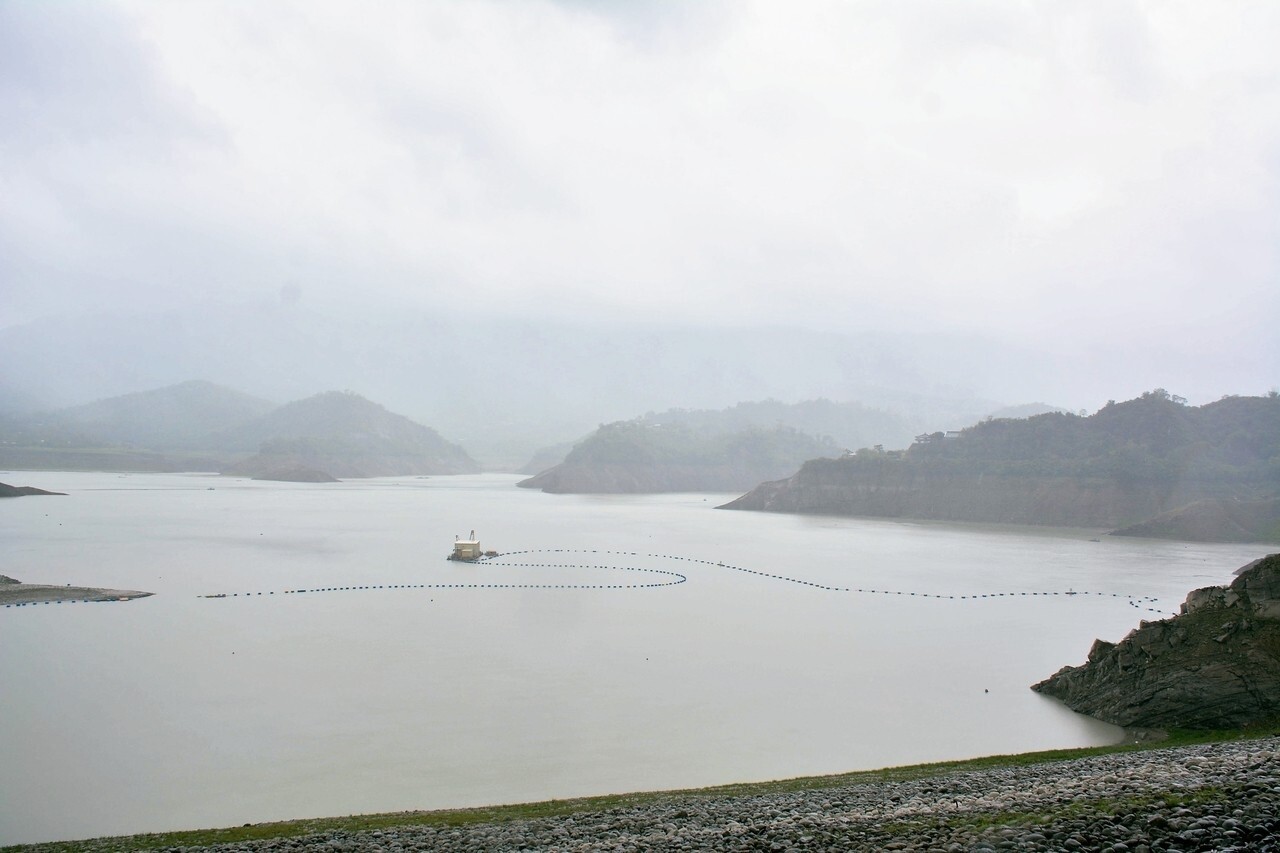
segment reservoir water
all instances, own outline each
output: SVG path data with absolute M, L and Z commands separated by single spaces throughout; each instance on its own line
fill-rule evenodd
M 1268 551 L 1265 546 L 1193 544 L 1105 537 L 1096 531 L 1016 529 L 715 511 L 733 495 L 556 496 L 516 489 L 514 476 L 391 478 L 321 485 L 268 483 L 206 475 L 20 472 L 3 481 L 69 493 L 0 502 L 0 571 L 26 582 L 148 590 L 155 596 L 131 602 L 0 607 L 0 845 L 365 812 L 478 805 L 782 778 L 983 755 L 1116 742 L 1122 731 L 1077 715 L 1027 689 L 1064 665 L 1082 663 L 1095 637 L 1118 640 L 1141 620 L 1173 612 L 1191 588 L 1229 582 L 1233 570 Z M 524 553 L 479 566 L 445 561 L 454 538 L 474 528 L 487 549 Z

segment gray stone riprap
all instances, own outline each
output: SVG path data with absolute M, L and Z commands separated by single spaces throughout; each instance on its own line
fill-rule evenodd
M 408 827 L 362 832 L 327 832 L 292 838 L 173 850 L 270 851 L 324 850 L 345 853 L 364 851 L 626 851 L 709 850 L 746 851 L 826 850 L 833 851 L 1188 851 L 1280 851 L 1280 737 L 1260 740 L 1143 751 L 1018 767 L 954 772 L 911 781 L 846 784 L 811 790 L 750 796 L 674 795 L 638 805 L 558 817 L 475 824 L 456 828 Z

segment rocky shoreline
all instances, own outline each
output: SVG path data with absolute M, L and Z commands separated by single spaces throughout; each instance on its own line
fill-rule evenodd
M 1177 616 L 1153 622 L 1144 621 L 1118 644 L 1096 640 L 1084 665 L 1066 667 L 1031 688 L 1060 700 L 1074 710 L 1123 727 L 1236 730 L 1280 715 L 1280 556 L 1277 552 L 1242 567 L 1231 585 L 1200 588 L 1189 593 Z
M 735 851 L 1115 851 L 1280 851 L 1280 736 L 1211 744 L 1143 750 L 1017 766 L 957 770 L 901 781 L 841 782 L 799 790 L 734 796 L 714 791 L 638 797 L 635 804 L 552 817 L 427 826 L 404 826 L 362 831 L 322 831 L 307 835 L 195 847 L 165 847 L 170 851 L 376 851 L 629 851 L 712 850 Z M 89 851 L 130 849 L 127 838 L 78 843 L 75 848 Z

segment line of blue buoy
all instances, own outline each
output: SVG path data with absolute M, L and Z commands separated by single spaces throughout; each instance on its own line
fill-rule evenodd
M 669 579 L 645 583 L 579 584 L 523 583 L 432 583 L 343 586 L 282 590 L 281 594 L 288 595 L 365 590 L 416 589 L 444 590 L 451 589 L 523 589 L 586 590 L 648 589 L 675 586 L 686 582 L 689 577 L 677 571 L 602 563 L 510 561 L 514 557 L 541 554 L 601 554 L 614 557 L 644 558 L 685 562 L 732 571 L 765 579 L 799 585 L 822 591 L 869 595 L 898 596 L 937 600 L 962 601 L 1019 597 L 1084 596 L 1124 599 L 1132 606 L 1145 612 L 1167 615 L 1163 610 L 1149 605 L 1158 603 L 1158 599 L 1148 596 L 1127 596 L 1122 594 L 1086 591 L 1030 591 L 954 594 L 855 587 L 840 587 L 715 561 L 682 556 L 626 551 L 566 549 L 558 548 L 515 551 L 476 561 L 475 565 L 491 565 L 505 568 L 538 569 L 558 568 L 621 571 L 661 575 Z M 246 597 L 276 594 L 257 592 L 207 595 L 206 598 Z

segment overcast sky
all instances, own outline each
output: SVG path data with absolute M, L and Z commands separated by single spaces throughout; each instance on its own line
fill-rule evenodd
M 1201 352 L 1220 367 L 1280 379 L 1280 121 L 1280 3 L 1262 2 L 670 2 L 209 2 L 0 0 L 0 328 L 71 309 L 168 307 L 188 302 L 289 297 L 322 306 L 353 300 L 437 309 L 448 307 L 727 324 L 771 323 L 840 330 L 910 328 L 980 334 L 1060 352 L 1088 347 L 1095 361 L 1115 357 L 1117 339 L 1148 354 Z

